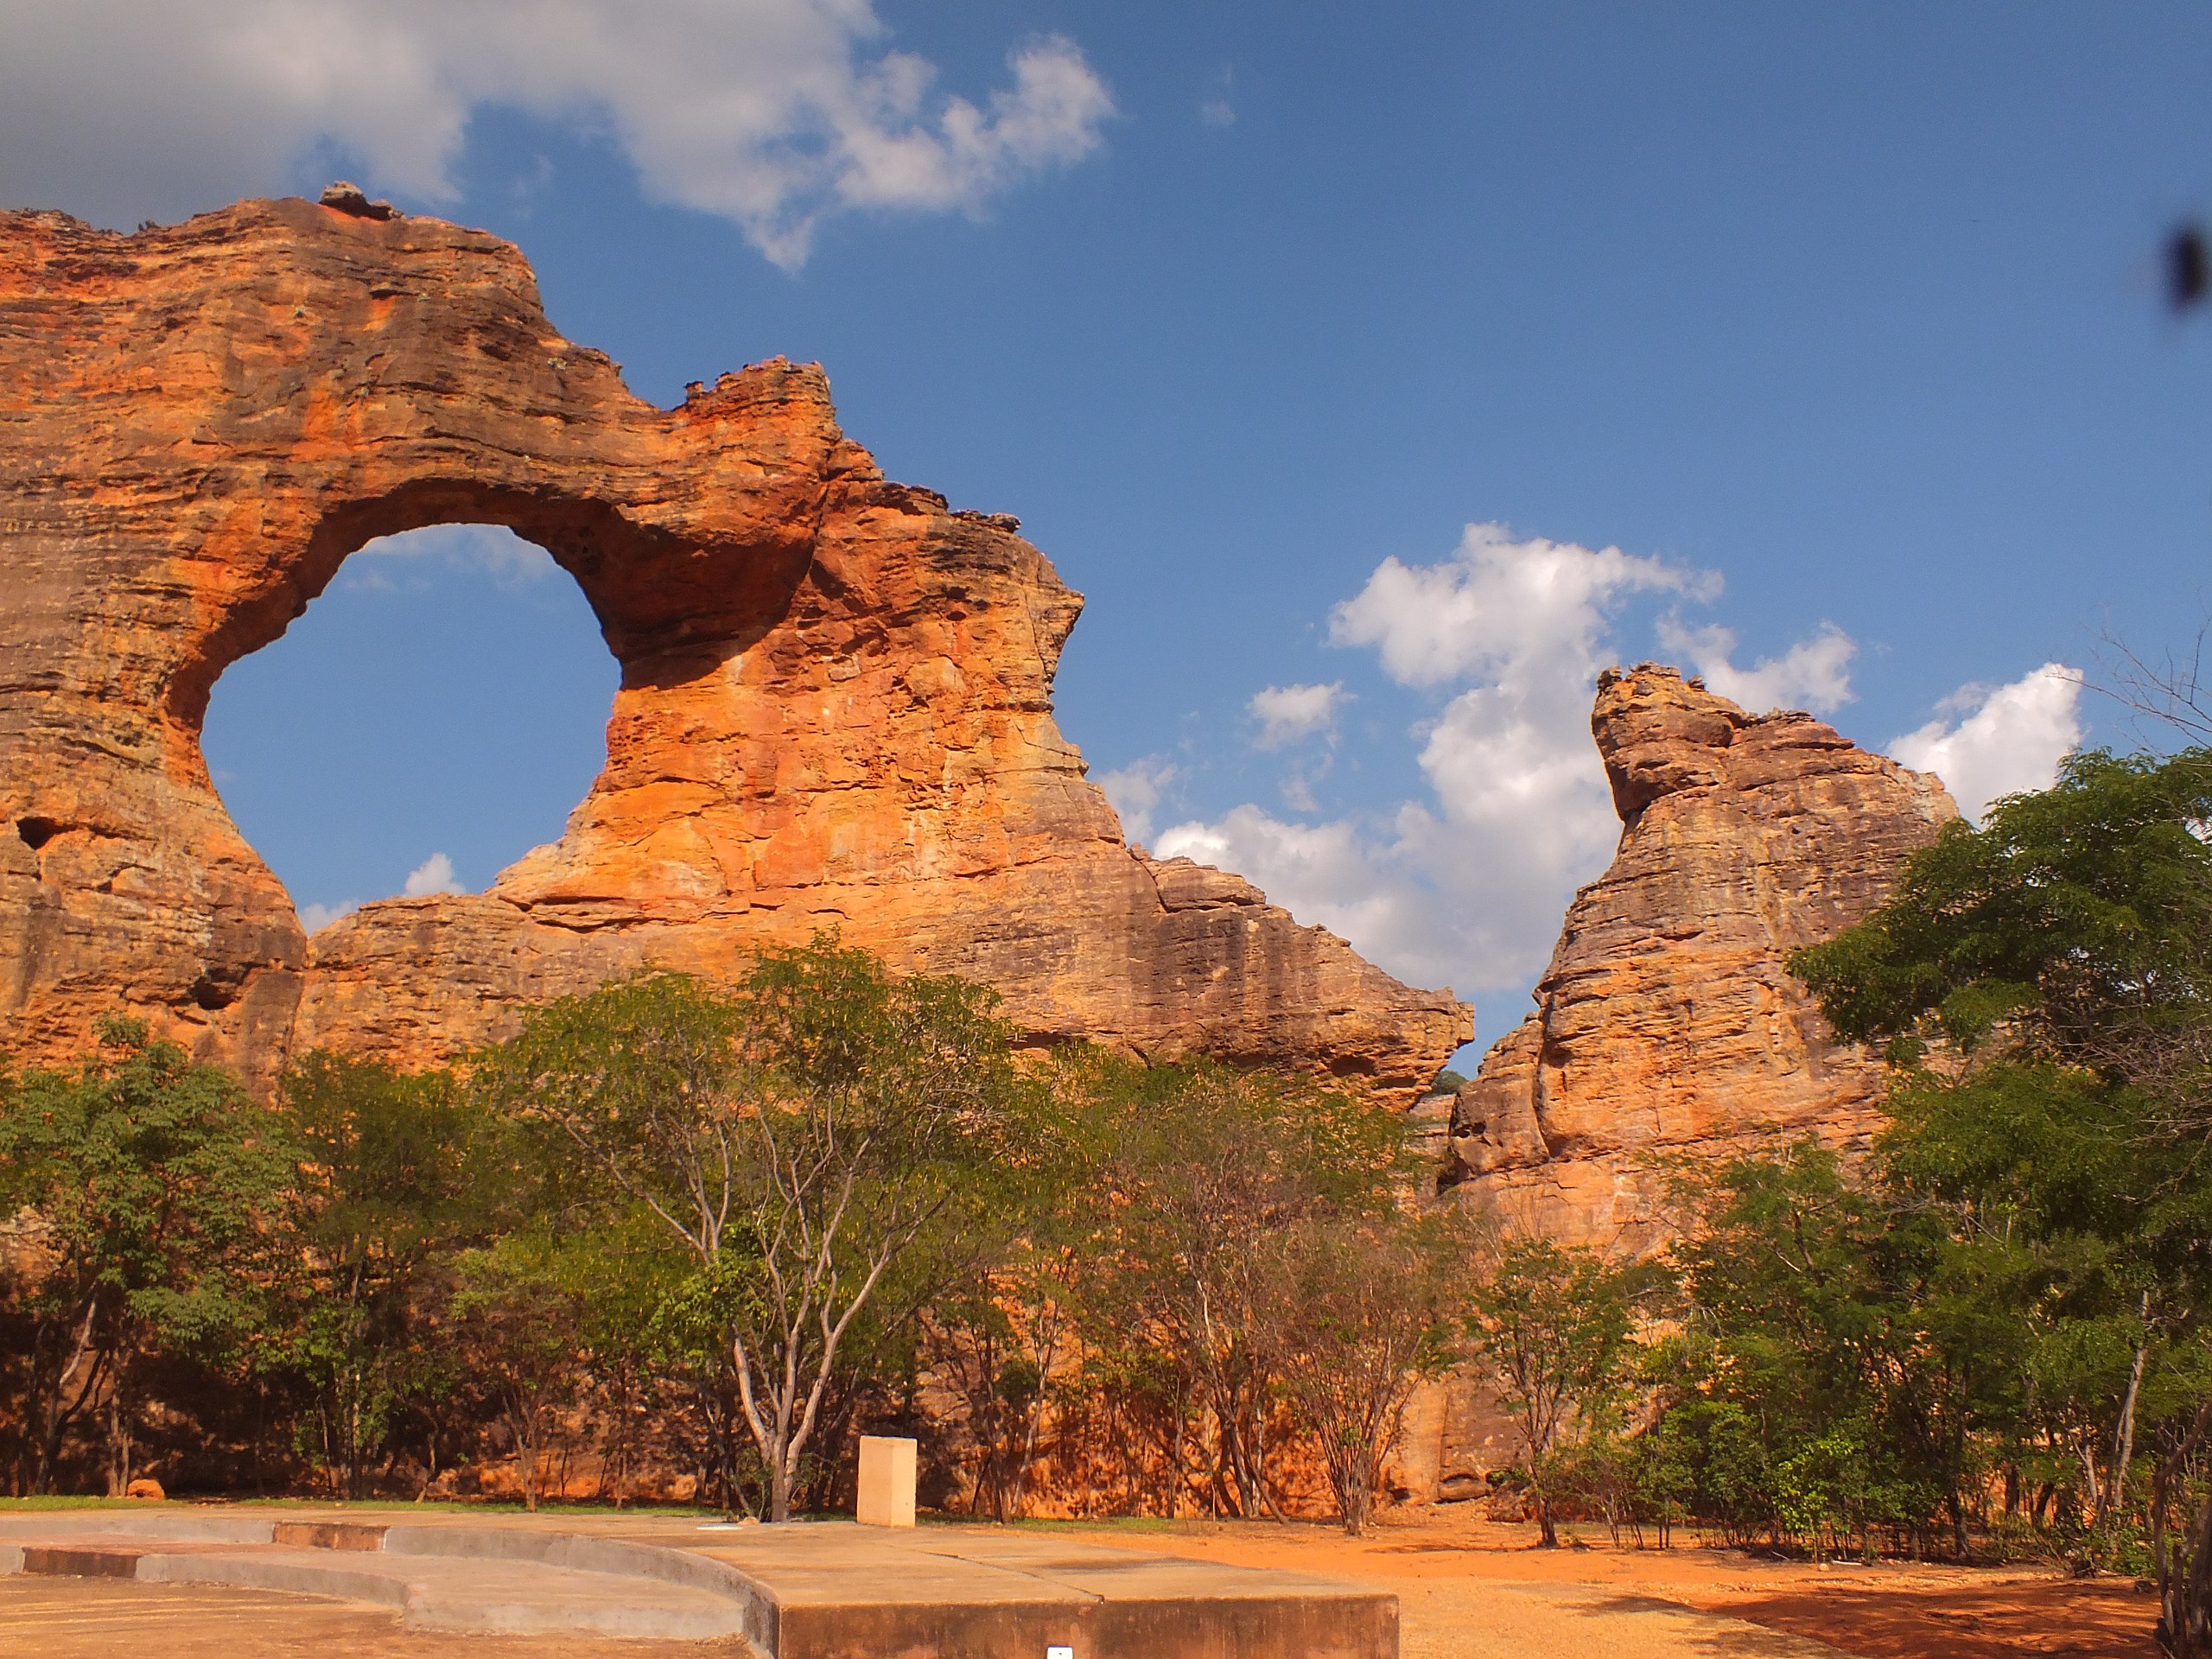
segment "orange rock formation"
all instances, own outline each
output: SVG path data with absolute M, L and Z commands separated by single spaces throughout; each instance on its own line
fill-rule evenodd
M 1905 858 L 1958 813 L 1939 781 L 1859 749 L 1804 713 L 1751 715 L 1671 670 L 1649 664 L 1601 675 L 1592 723 L 1624 832 L 1607 873 L 1577 895 L 1535 996 L 1540 1008 L 1496 1045 L 1452 1105 L 1447 1183 L 1511 1227 L 1567 1240 L 1643 1248 L 1666 1233 L 1654 1156 L 1694 1148 L 1703 1160 L 1727 1156 L 1775 1132 L 1813 1135 L 1836 1147 L 1862 1145 L 1879 1122 L 1883 1067 L 1834 1041 L 1815 1003 L 1783 965 L 1789 950 L 1827 938 L 1865 917 L 1887 896 Z
M 70 1049 L 99 1012 L 135 1008 L 184 1033 L 202 1052 L 261 1074 L 311 1044 L 423 1063 L 508 1029 L 520 1003 L 584 988 L 648 961 L 714 973 L 758 942 L 800 940 L 830 925 L 905 967 L 972 975 L 1001 988 L 1010 1014 L 1037 1037 L 1091 1036 L 1149 1055 L 1194 1051 L 1322 1071 L 1375 1093 L 1410 1096 L 1469 1033 L 1468 1012 L 1447 995 L 1408 989 L 1231 875 L 1138 855 L 1052 717 L 1052 675 L 1081 602 L 1008 518 L 950 511 L 941 496 L 889 482 L 837 426 L 820 370 L 775 361 L 724 377 L 666 411 L 632 397 L 613 362 L 552 328 L 521 254 L 490 235 L 340 200 L 249 201 L 176 226 L 117 236 L 53 213 L 0 214 L 0 1006 L 6 1046 L 38 1057 Z M 211 687 L 228 664 L 277 637 L 367 539 L 461 520 L 504 524 L 543 546 L 582 586 L 621 670 L 604 770 L 558 842 L 528 854 L 482 894 L 374 903 L 308 939 L 285 891 L 232 825 L 207 776 L 199 734 Z

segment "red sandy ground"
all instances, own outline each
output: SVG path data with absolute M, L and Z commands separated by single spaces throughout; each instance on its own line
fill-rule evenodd
M 1139 1549 L 1401 1586 L 1406 1602 L 1408 1650 L 1452 1651 L 1447 1633 L 1415 1628 L 1456 1618 L 1454 1586 L 1465 1585 L 1466 1617 L 1478 1620 L 1484 1583 L 1514 1582 L 1588 1586 L 1743 1619 L 1785 1635 L 1812 1639 L 1864 1659 L 2010 1659 L 2021 1655 L 2071 1656 L 2073 1659 L 2156 1659 L 2154 1599 L 2122 1580 L 2073 1580 L 2036 1567 L 1972 1568 L 1885 1563 L 1872 1567 L 1770 1560 L 1681 1541 L 1669 1551 L 1613 1549 L 1604 1529 L 1576 1528 L 1588 1548 L 1535 1548 L 1533 1527 L 1484 1522 L 1460 1505 L 1385 1516 L 1359 1541 L 1318 1526 L 1194 1522 L 1160 1531 L 1098 1533 L 1096 1540 Z
M 1862 1659 L 2010 1659 L 2013 1656 L 2078 1656 L 2084 1659 L 2155 1659 L 2153 1599 L 2124 1581 L 2070 1581 L 2045 1570 L 1954 1568 L 1901 1564 L 1818 1567 L 1684 1544 L 1667 1552 L 1612 1549 L 1602 1529 L 1580 1529 L 1589 1548 L 1535 1549 L 1532 1528 L 1483 1522 L 1465 1506 L 1389 1514 L 1361 1541 L 1320 1524 L 1179 1523 L 1166 1528 L 1076 1527 L 1077 1536 L 1123 1548 L 1375 1583 L 1400 1595 L 1407 1659 L 1715 1659 L 1807 1653 L 1792 1637 Z M 651 1643 L 576 1639 L 464 1637 L 400 1630 L 392 1614 L 271 1593 L 98 1580 L 0 1578 L 0 1654 L 10 1659 L 84 1659 L 157 1651 L 166 1659 L 646 1659 L 728 1653 L 727 1644 Z M 1745 1621 L 1774 1636 L 1702 1622 L 1698 1613 Z M 1555 1591 L 1571 1599 L 1554 1605 L 1529 1599 Z

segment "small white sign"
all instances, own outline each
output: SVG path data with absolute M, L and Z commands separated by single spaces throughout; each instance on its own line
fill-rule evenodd
M 1046 1651 L 1046 1659 L 1074 1659 L 1074 1649 L 1072 1645 L 1054 1644 L 1048 1646 Z

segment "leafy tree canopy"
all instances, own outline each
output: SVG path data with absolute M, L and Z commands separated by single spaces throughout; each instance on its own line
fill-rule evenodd
M 719 1325 L 750 1433 L 769 1471 L 773 1518 L 787 1518 L 792 1490 L 840 1363 L 873 1325 L 903 1314 L 954 1272 L 994 1230 L 991 1195 L 1052 1161 L 1040 1095 L 1019 1072 L 992 991 L 959 980 L 893 974 L 877 957 L 822 936 L 806 946 L 764 950 L 734 983 L 721 987 L 677 973 L 652 973 L 531 1011 L 516 1037 L 479 1057 L 471 1082 L 494 1111 L 537 1136 L 550 1170 L 578 1198 L 646 1211 L 691 1261 L 683 1319 L 662 1323 L 670 1332 Z
M 145 1319 L 176 1341 L 219 1342 L 239 1326 L 247 1286 L 240 1270 L 263 1239 L 270 1213 L 288 1187 L 293 1166 L 281 1127 L 220 1069 L 194 1063 L 180 1046 L 151 1038 L 143 1022 L 119 1018 L 102 1021 L 97 1048 L 75 1071 L 32 1071 L 19 1079 L 0 1113 L 0 1211 L 28 1210 L 36 1217 L 36 1242 L 58 1268 L 50 1283 L 56 1294 L 97 1300 L 103 1313 Z
M 2086 753 L 2070 758 L 2053 789 L 1997 802 L 1980 829 L 1955 823 L 1910 863 L 1893 897 L 1864 923 L 1790 962 L 1843 1037 L 1884 1046 L 1897 1069 L 1877 1168 L 1892 1223 L 1937 1238 L 1940 1268 L 1919 1304 L 1949 1325 L 1949 1353 L 1978 1380 L 1959 1395 L 1959 1416 L 2003 1427 L 2023 1464 L 2071 1458 L 2085 1504 L 2106 1537 L 2124 1506 L 2139 1427 L 2159 1440 L 2151 1527 L 2162 1584 L 2181 1583 L 2158 1535 L 2177 1504 L 2192 1509 L 2197 1580 L 2212 1540 L 2212 1496 L 2187 1496 L 2212 1419 L 2206 1392 L 2208 1313 L 2212 1313 L 2212 750 L 2169 755 Z M 2181 1625 L 2212 1624 L 2212 1586 L 2193 1611 L 2166 1597 L 2169 1645 Z M 2019 1379 L 2010 1412 L 1995 1409 L 1990 1377 L 2007 1372 Z
M 1815 990 L 1840 1035 L 1858 1042 L 1940 1036 L 1969 1054 L 2002 1035 L 2011 1053 L 2125 1068 L 2130 1040 L 2202 1023 L 2212 972 L 2212 751 L 2194 750 L 2168 758 L 2088 753 L 2069 758 L 2052 790 L 1999 800 L 1978 830 L 1961 821 L 1946 826 L 1934 846 L 1914 857 L 1891 899 L 1864 925 L 1793 957 L 1791 967 Z

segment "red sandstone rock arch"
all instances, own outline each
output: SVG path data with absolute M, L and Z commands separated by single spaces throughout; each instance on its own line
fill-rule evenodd
M 679 679 L 710 668 L 717 652 L 745 648 L 766 634 L 786 611 L 809 563 L 804 546 L 707 547 L 631 521 L 601 498 L 564 491 L 525 495 L 471 480 L 424 480 L 374 499 L 330 500 L 295 553 L 272 548 L 273 580 L 231 598 L 168 687 L 169 714 L 197 734 L 213 684 L 233 664 L 275 642 L 327 588 L 346 559 L 374 540 L 429 528 L 474 524 L 503 527 L 546 552 L 578 584 L 627 683 Z M 680 607 L 688 589 L 697 603 Z
M 834 926 L 903 964 L 988 979 L 1040 1038 L 1088 1034 L 1146 1052 L 1210 1052 L 1321 1069 L 1381 1091 L 1418 1089 L 1468 1031 L 1450 995 L 1411 991 L 1273 906 L 1240 878 L 1136 855 L 1052 718 L 1051 677 L 1081 603 L 1007 518 L 950 512 L 941 496 L 891 483 L 838 429 L 820 370 L 775 361 L 724 377 L 666 411 L 632 397 L 609 359 L 564 340 L 543 317 L 527 264 L 497 238 L 430 219 L 374 220 L 288 200 L 251 203 L 124 238 L 48 213 L 0 217 L 0 997 L 9 1046 L 35 1056 L 67 1048 L 105 1008 L 142 1008 L 216 1055 L 262 1072 L 311 1043 L 427 1061 L 505 1029 L 519 1005 L 652 961 L 715 972 L 753 944 Z M 377 536 L 458 520 L 502 524 L 544 547 L 582 585 L 621 670 L 604 769 L 560 842 L 513 865 L 483 894 L 372 904 L 308 943 L 285 894 L 215 798 L 198 741 L 210 689 L 225 666 L 276 637 L 357 548 Z

